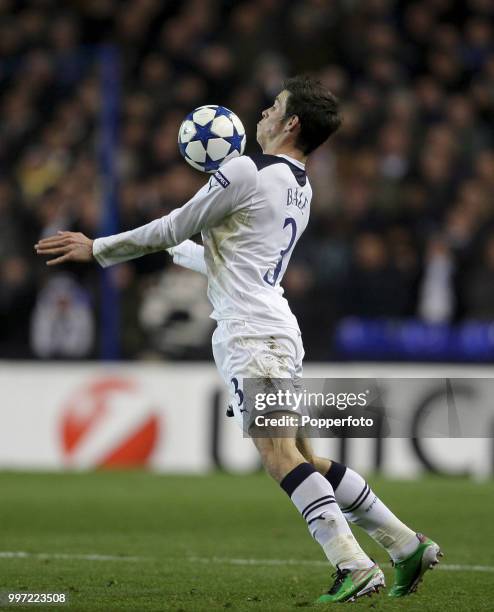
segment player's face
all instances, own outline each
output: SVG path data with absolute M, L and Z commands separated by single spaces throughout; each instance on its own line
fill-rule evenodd
M 257 140 L 260 145 L 264 149 L 266 145 L 279 135 L 282 130 L 285 120 L 286 105 L 289 94 L 289 91 L 283 90 L 275 99 L 272 106 L 262 112 L 262 118 L 257 125 Z

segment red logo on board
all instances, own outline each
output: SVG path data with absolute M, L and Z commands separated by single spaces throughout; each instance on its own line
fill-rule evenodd
M 93 382 L 82 388 L 67 402 L 62 419 L 62 448 L 68 465 L 75 467 L 135 467 L 147 465 L 157 444 L 160 434 L 160 421 L 158 415 L 150 409 L 150 403 L 144 396 L 138 385 L 133 381 L 114 376 L 109 376 Z

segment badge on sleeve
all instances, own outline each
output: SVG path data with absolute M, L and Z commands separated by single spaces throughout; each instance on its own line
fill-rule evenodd
M 218 170 L 213 176 L 219 184 L 222 187 L 226 189 L 230 184 L 230 181 Z

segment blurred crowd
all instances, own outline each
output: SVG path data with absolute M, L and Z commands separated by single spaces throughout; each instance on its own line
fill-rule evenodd
M 120 66 L 119 148 L 116 158 L 120 231 L 126 230 L 165 214 L 186 201 L 207 179 L 179 158 L 176 131 L 185 114 L 202 103 L 223 104 L 240 115 L 248 134 L 247 153 L 259 151 L 253 134 L 262 109 L 270 105 L 285 77 L 301 72 L 314 73 L 341 99 L 344 121 L 340 132 L 309 159 L 308 170 L 314 192 L 311 223 L 294 253 L 283 284 L 293 310 L 299 319 L 309 360 L 331 358 L 331 336 L 342 317 L 417 318 L 430 323 L 453 324 L 467 319 L 494 321 L 494 5 L 491 0 L 419 0 L 411 3 L 389 0 L 181 0 L 72 0 L 0 0 L 0 357 L 91 358 L 99 355 L 101 291 L 99 271 L 93 266 L 49 268 L 35 258 L 32 247 L 36 240 L 62 229 L 81 231 L 94 238 L 101 233 L 102 187 L 99 158 L 101 135 L 101 44 L 113 44 L 118 51 Z M 164 252 L 115 268 L 114 279 L 120 293 L 121 354 L 125 358 L 208 358 L 211 327 L 204 277 L 175 267 Z

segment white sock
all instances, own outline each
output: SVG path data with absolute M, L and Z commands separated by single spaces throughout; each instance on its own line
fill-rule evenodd
M 393 561 L 398 562 L 408 557 L 417 549 L 419 542 L 416 533 L 399 520 L 391 511 L 374 493 L 360 475 L 348 467 L 333 461 L 326 477 L 334 489 L 336 500 L 347 520 L 361 527 L 378 543 L 386 549 Z
M 302 463 L 292 470 L 282 481 L 280 485 L 291 498 L 293 502 L 307 523 L 311 534 L 321 546 L 332 565 L 341 569 L 363 569 L 371 567 L 373 563 L 358 544 L 336 502 L 331 484 L 308 463 Z

